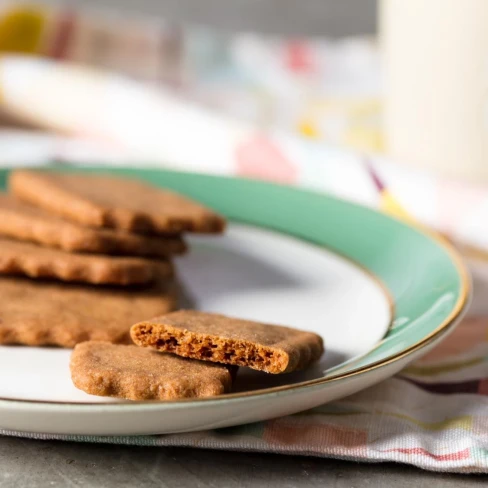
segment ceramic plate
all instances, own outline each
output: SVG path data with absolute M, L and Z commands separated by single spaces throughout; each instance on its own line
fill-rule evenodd
M 153 170 L 110 169 L 110 171 L 148 180 L 154 184 L 168 187 L 201 201 L 226 215 L 231 223 L 225 237 L 190 237 L 191 253 L 177 261 L 186 301 L 196 308 L 315 331 L 325 339 L 326 351 L 321 361 L 305 372 L 282 375 L 268 375 L 241 368 L 232 394 L 207 399 L 163 402 L 123 402 L 88 395 L 72 387 L 68 367 L 70 351 L 52 348 L 0 347 L 0 429 L 58 434 L 122 435 L 180 432 L 236 425 L 294 413 L 353 393 L 394 374 L 445 336 L 461 317 L 469 298 L 469 283 L 465 269 L 455 252 L 439 239 L 375 211 L 320 194 L 254 181 Z M 7 175 L 5 170 L 0 176 L 4 181 Z M 86 168 L 82 171 L 101 171 Z

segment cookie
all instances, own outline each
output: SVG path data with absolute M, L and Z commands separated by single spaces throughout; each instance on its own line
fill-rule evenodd
M 214 212 L 195 202 L 176 193 L 156 187 L 142 181 L 106 175 L 93 175 L 33 170 L 18 170 L 11 172 L 9 180 L 9 188 L 18 198 L 80 224 L 95 227 L 108 227 L 138 233 L 161 234 L 189 231 L 207 233 L 221 233 L 225 226 L 225 220 Z
M 190 360 L 131 345 L 125 346 L 93 341 L 77 345 L 72 354 L 70 363 L 71 377 L 74 384 L 77 388 L 93 395 L 115 397 L 133 400 L 169 400 L 185 398 L 198 398 L 219 395 L 230 391 L 232 382 L 231 372 L 225 366 Z
M 90 340 L 100 340 L 118 343 L 130 343 L 130 325 L 152 313 L 161 314 L 177 309 L 177 290 L 175 285 L 171 283 L 156 282 L 152 287 L 146 289 L 134 288 L 129 289 L 33 281 L 25 278 L 0 278 L 0 344 L 14 344 L 32 346 L 55 346 L 71 348 L 78 343 Z
M 31 242 L 72 252 L 78 252 L 163 257 L 186 252 L 186 246 L 181 236 L 176 235 L 172 236 L 156 237 L 144 236 L 117 230 L 89 228 L 67 221 L 57 216 L 28 204 L 24 203 L 10 195 L 0 193 L 0 235 Z
M 33 278 L 50 278 L 67 281 L 85 282 L 95 284 L 115 284 L 122 285 L 148 283 L 156 278 L 160 274 L 168 277 L 172 275 L 173 269 L 170 262 L 161 260 L 155 261 L 141 258 L 127 257 L 118 257 L 88 254 L 75 254 L 56 249 L 43 247 L 33 244 L 0 237 L 0 275 L 24 275 Z
M 316 334 L 286 327 L 232 318 L 223 315 L 187 310 L 181 310 L 135 324 L 131 329 L 131 336 L 135 344 L 175 354 L 189 358 L 248 367 L 274 374 L 285 373 L 305 368 L 314 361 L 320 358 L 323 352 L 323 340 Z

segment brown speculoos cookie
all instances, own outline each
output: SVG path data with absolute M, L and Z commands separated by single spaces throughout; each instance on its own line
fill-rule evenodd
M 146 236 L 113 229 L 89 228 L 69 221 L 29 204 L 23 202 L 11 195 L 0 193 L 0 235 L 24 241 L 28 241 L 51 247 L 59 248 L 71 252 L 82 252 L 107 254 L 164 257 L 185 252 L 187 248 L 181 236 L 177 235 L 156 237 Z
M 232 383 L 231 373 L 226 366 L 190 360 L 131 345 L 125 346 L 99 342 L 86 342 L 76 346 L 71 357 L 70 366 L 72 381 L 77 388 L 93 395 L 114 397 L 132 400 L 171 400 L 185 398 L 197 398 L 215 396 L 230 391 Z
M 9 190 L 20 199 L 70 220 L 89 226 L 114 228 L 130 232 L 156 234 L 178 233 L 186 231 L 206 233 L 219 233 L 224 230 L 225 222 L 224 218 L 200 204 L 171 191 L 159 188 L 138 180 L 98 174 L 64 173 L 50 171 L 28 170 L 16 170 L 11 173 L 9 179 Z
M 31 346 L 56 346 L 70 348 L 81 342 L 92 340 L 98 340 L 125 344 L 130 343 L 130 328 L 133 323 L 151 313 L 166 313 L 177 308 L 177 288 L 175 284 L 157 281 L 151 288 L 120 288 L 93 286 L 85 286 L 63 283 L 34 281 L 24 278 L 0 278 L 0 344 L 13 344 Z
M 72 282 L 84 282 L 94 284 L 110 284 L 123 285 L 148 283 L 160 276 L 170 277 L 173 273 L 172 264 L 168 261 L 154 260 L 132 257 L 122 257 L 88 254 L 75 254 L 52 248 L 41 247 L 31 243 L 23 242 L 0 237 L 0 275 L 22 275 L 34 278 L 49 278 Z
M 135 324 L 131 329 L 131 336 L 135 344 L 189 358 L 247 367 L 275 374 L 284 373 L 306 368 L 309 364 L 320 358 L 324 350 L 322 338 L 316 334 L 286 327 L 232 318 L 222 315 L 189 310 L 181 310 Z

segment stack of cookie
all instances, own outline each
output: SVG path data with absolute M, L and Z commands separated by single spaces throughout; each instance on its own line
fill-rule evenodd
M 77 343 L 89 340 L 98 340 L 116 343 L 130 343 L 130 325 L 147 317 L 166 313 L 177 308 L 177 289 L 171 257 L 185 252 L 187 248 L 182 236 L 184 232 L 221 233 L 225 227 L 225 220 L 214 212 L 195 202 L 172 192 L 160 189 L 139 181 L 104 175 L 66 173 L 38 170 L 13 171 L 9 177 L 8 193 L 0 194 L 0 276 L 0 293 L 4 300 L 0 325 L 0 344 L 74 347 Z

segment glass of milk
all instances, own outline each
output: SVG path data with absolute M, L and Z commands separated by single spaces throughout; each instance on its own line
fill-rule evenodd
M 385 108 L 385 135 L 388 154 L 396 161 L 436 171 L 444 175 L 488 185 L 488 0 L 380 0 L 379 8 L 380 32 L 384 70 Z

